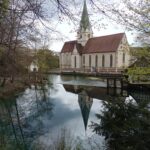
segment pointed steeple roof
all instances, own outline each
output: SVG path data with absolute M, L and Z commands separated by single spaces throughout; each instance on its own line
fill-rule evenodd
M 92 28 L 91 27 L 91 23 L 90 25 L 89 17 L 87 9 L 86 0 L 84 0 L 84 5 L 81 19 L 80 24 L 80 29 L 82 29 L 83 27 L 84 30 Z
M 88 123 L 89 116 L 91 107 L 93 102 L 93 98 L 90 98 L 87 93 L 86 91 L 83 91 L 79 93 L 79 97 L 80 97 L 78 100 L 82 116 L 84 124 L 85 130 L 86 131 Z

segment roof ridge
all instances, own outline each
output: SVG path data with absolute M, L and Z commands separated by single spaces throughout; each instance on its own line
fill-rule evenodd
M 77 40 L 73 40 L 69 41 L 64 42 L 66 43 L 73 42 L 77 42 Z
M 125 32 L 123 32 L 119 33 L 111 34 L 99 36 L 90 38 L 89 40 L 92 39 L 103 37 L 105 37 L 114 35 L 125 34 Z

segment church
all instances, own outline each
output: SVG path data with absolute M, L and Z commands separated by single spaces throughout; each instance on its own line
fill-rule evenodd
M 87 9 L 86 1 L 84 1 L 84 4 L 81 19 L 79 28 L 77 34 L 77 39 L 73 41 L 69 41 L 65 42 L 62 48 L 60 55 L 60 67 L 63 72 L 63 70 L 84 71 L 93 71 L 100 72 L 106 70 L 117 71 L 115 70 L 123 69 L 129 66 L 130 64 L 130 58 L 131 60 L 129 45 L 125 33 L 120 33 L 102 36 L 97 37 L 93 37 L 93 33 Z

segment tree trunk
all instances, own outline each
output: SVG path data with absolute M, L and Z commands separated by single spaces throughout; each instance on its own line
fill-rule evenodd
M 12 74 L 10 81 L 12 84 L 14 81 L 14 76 Z
M 6 82 L 6 78 L 4 77 L 0 86 L 3 87 L 4 87 Z

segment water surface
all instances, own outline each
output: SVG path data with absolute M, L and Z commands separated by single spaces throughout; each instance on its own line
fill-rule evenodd
M 0 134 L 1 142 L 0 147 L 4 149 L 36 149 L 35 146 L 42 147 L 39 149 L 48 149 L 54 141 L 57 141 L 62 131 L 66 131 L 68 136 L 71 136 L 67 139 L 73 138 L 78 139 L 83 142 L 88 143 L 89 139 L 93 139 L 101 145 L 101 148 L 104 149 L 105 137 L 101 135 L 97 135 L 90 126 L 92 122 L 99 123 L 99 121 L 95 115 L 102 112 L 104 108 L 103 102 L 108 100 L 112 95 L 114 90 L 110 89 L 108 94 L 105 82 L 99 78 L 92 77 L 87 77 L 50 75 L 48 84 L 42 85 L 33 85 L 20 94 L 15 98 L 0 102 Z M 126 96 L 121 97 L 131 97 L 126 100 L 128 100 L 132 97 L 125 93 Z M 118 89 L 117 93 L 120 94 L 120 89 Z M 87 146 L 86 149 L 90 149 Z

